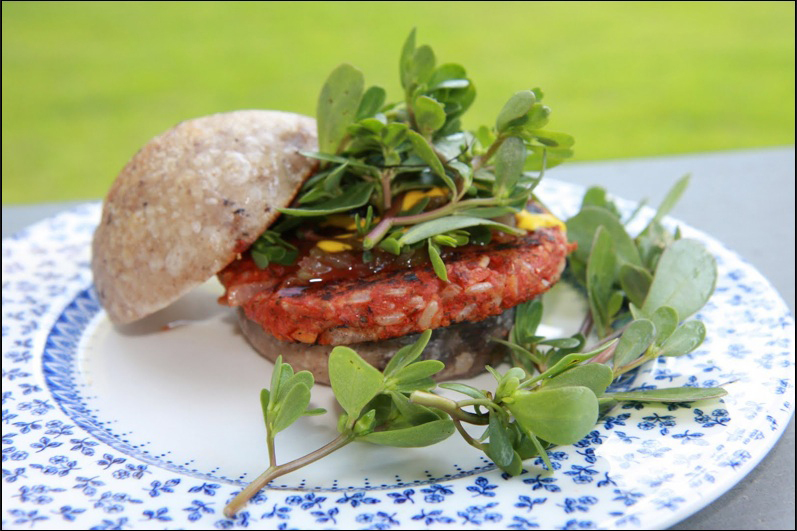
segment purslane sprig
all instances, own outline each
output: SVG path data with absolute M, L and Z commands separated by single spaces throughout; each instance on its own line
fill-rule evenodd
M 364 74 L 349 64 L 340 65 L 331 73 L 320 93 L 317 110 L 319 152 L 303 154 L 321 160 L 321 170 L 306 182 L 294 207 L 280 209 L 284 216 L 315 218 L 343 212 L 355 212 L 360 219 L 370 208 L 374 222 L 359 232 L 365 253 L 377 248 L 397 255 L 408 250 L 425 248 L 440 279 L 447 280 L 439 246 L 458 247 L 474 240 L 473 234 L 482 234 L 485 227 L 521 236 L 525 232 L 496 219 L 526 207 L 545 167 L 551 167 L 572 155 L 572 136 L 544 130 L 551 110 L 540 102 L 543 96 L 539 89 L 519 91 L 500 110 L 494 128 L 482 127 L 477 134 L 462 131 L 460 118 L 475 100 L 475 87 L 460 64 L 438 64 L 430 46 L 416 46 L 414 29 L 404 44 L 400 59 L 400 76 L 405 98 L 401 102 L 386 103 L 386 92 L 380 87 L 365 88 Z M 413 191 L 433 193 L 437 199 L 431 207 L 427 198 L 408 210 L 401 207 L 402 197 Z
M 291 366 L 278 357 L 273 370 L 270 389 L 262 389 L 260 397 L 265 423 L 269 460 L 269 467 L 242 491 L 235 496 L 225 509 L 225 514 L 231 517 L 252 497 L 274 479 L 312 463 L 355 441 L 398 447 L 421 447 L 437 443 L 449 437 L 454 431 L 454 425 L 446 413 L 410 402 L 409 397 L 413 391 L 431 391 L 436 385 L 432 376 L 444 368 L 443 363 L 436 360 L 418 360 L 431 335 L 431 331 L 425 331 L 416 342 L 397 351 L 383 371 L 374 368 L 348 347 L 337 346 L 330 354 L 328 362 L 329 379 L 336 399 L 344 411 L 338 418 L 338 437 L 322 447 L 304 456 L 284 464 L 277 464 L 275 436 L 303 416 L 326 413 L 323 409 L 308 409 L 314 380 L 309 371 L 294 372 Z

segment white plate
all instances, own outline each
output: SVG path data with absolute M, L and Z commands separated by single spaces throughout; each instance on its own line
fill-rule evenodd
M 685 236 L 700 239 L 717 258 L 720 273 L 716 293 L 698 316 L 708 328 L 707 342 L 689 356 L 653 363 L 619 384 L 619 388 L 726 385 L 728 397 L 699 404 L 617 406 L 580 444 L 552 449 L 555 475 L 546 475 L 537 460 L 526 461 L 523 475 L 509 479 L 457 436 L 427 449 L 391 449 L 355 443 L 311 466 L 278 479 L 232 521 L 222 515 L 223 506 L 244 484 L 266 468 L 267 455 L 257 393 L 268 384 L 271 365 L 252 351 L 237 331 L 230 311 L 214 303 L 220 287 L 209 282 L 171 307 L 135 325 L 118 329 L 110 325 L 93 292 L 89 264 L 91 234 L 99 219 L 100 205 L 88 204 L 37 224 L 3 242 L 3 528 L 85 529 L 142 528 L 457 528 L 665 528 L 701 509 L 733 486 L 763 458 L 786 426 L 793 410 L 794 324 L 784 302 L 756 270 L 712 238 L 681 224 Z M 282 463 L 316 448 L 335 437 L 334 413 L 303 419 L 277 437 L 277 456 Z M 546 324 L 565 333 L 576 323 L 572 293 L 560 287 L 546 301 Z M 539 193 L 560 216 L 576 212 L 583 189 L 547 179 Z M 331 393 L 323 387 L 314 391 L 314 404 L 331 408 Z M 162 325 L 180 318 L 190 323 L 164 332 Z

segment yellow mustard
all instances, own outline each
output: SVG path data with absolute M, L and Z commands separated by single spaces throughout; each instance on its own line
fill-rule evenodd
M 526 210 L 522 210 L 516 213 L 515 212 L 516 223 L 517 227 L 528 231 L 532 231 L 546 227 L 560 227 L 563 231 L 567 228 L 564 223 L 553 215 L 546 213 L 532 213 Z
M 409 210 L 425 197 L 445 197 L 447 194 L 447 190 L 440 187 L 434 187 L 428 190 L 412 190 L 406 193 L 403 198 L 401 210 L 404 211 Z
M 356 226 L 354 217 L 342 214 L 328 215 L 326 220 L 320 225 L 325 226 L 331 226 L 351 231 L 356 230 Z M 372 223 L 378 223 L 381 219 L 377 216 L 373 216 Z M 363 227 L 365 223 L 364 217 L 361 217 L 360 223 Z
M 331 240 L 321 240 L 316 244 L 321 250 L 326 252 L 331 253 L 346 251 L 353 249 L 352 245 L 347 244 L 342 242 Z

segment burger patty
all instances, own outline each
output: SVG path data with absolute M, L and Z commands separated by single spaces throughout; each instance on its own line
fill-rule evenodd
M 486 245 L 471 245 L 453 249 L 444 256 L 449 283 L 439 279 L 429 262 L 409 268 L 384 270 L 365 278 L 340 278 L 332 281 L 299 285 L 290 284 L 291 269 L 283 266 L 271 266 L 260 271 L 249 256 L 243 256 L 218 274 L 227 291 L 219 302 L 232 306 L 240 306 L 248 318 L 256 322 L 278 339 L 309 344 L 340 345 L 393 338 L 466 321 L 475 322 L 501 313 L 544 292 L 558 280 L 564 268 L 567 254 L 574 248 L 560 228 L 548 227 L 517 237 Z

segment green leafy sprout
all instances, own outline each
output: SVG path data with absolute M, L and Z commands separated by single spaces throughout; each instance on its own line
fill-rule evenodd
M 229 518 L 273 479 L 310 464 L 351 443 L 361 442 L 398 447 L 421 447 L 435 444 L 458 432 L 467 444 L 482 452 L 509 475 L 521 474 L 523 460 L 539 456 L 551 474 L 553 469 L 546 450 L 552 446 L 572 444 L 582 439 L 605 413 L 621 401 L 678 403 L 716 399 L 728 394 L 723 388 L 659 388 L 654 390 L 610 392 L 610 385 L 619 377 L 658 357 L 679 357 L 694 351 L 705 339 L 705 325 L 691 316 L 707 303 L 718 277 L 715 260 L 699 242 L 668 231 L 662 221 L 688 186 L 688 176 L 676 182 L 642 232 L 632 237 L 627 228 L 642 208 L 642 204 L 626 220 L 603 188 L 588 188 L 578 213 L 566 221 L 569 238 L 578 243 L 563 277 L 585 295 L 589 309 L 579 330 L 569 337 L 547 338 L 537 332 L 545 311 L 539 298 L 516 306 L 513 326 L 507 338 L 493 338 L 506 347 L 508 368 L 503 372 L 488 366 L 496 384 L 489 390 L 457 382 L 436 383 L 433 377 L 445 367 L 441 361 L 421 359 L 433 331 L 424 331 L 416 342 L 397 351 L 382 372 L 368 364 L 352 348 L 336 346 L 329 355 L 328 372 L 332 390 L 342 410 L 337 423 L 339 435 L 323 447 L 287 463 L 277 464 L 274 437 L 303 416 L 325 413 L 310 407 L 313 376 L 307 371 L 296 372 L 279 358 L 274 367 L 270 389 L 261 392 L 269 459 L 268 469 L 233 499 L 223 511 Z M 562 160 L 573 141 L 558 134 L 541 132 L 549 111 L 539 104 L 539 91 L 523 91 L 514 95 L 501 110 L 494 128 L 452 142 L 451 135 L 460 135 L 458 119 L 473 99 L 473 86 L 459 65 L 436 66 L 430 47 L 416 47 L 414 30 L 403 47 L 400 72 L 406 100 L 402 105 L 384 105 L 384 91 L 376 86 L 364 91 L 359 73 L 350 66 L 338 67 L 325 85 L 319 105 L 319 144 L 323 154 L 314 155 L 330 164 L 305 188 L 300 208 L 285 210 L 300 217 L 366 207 L 356 219 L 357 230 L 372 247 L 378 243 L 397 253 L 407 246 L 426 246 L 435 272 L 446 279 L 439 247 L 460 245 L 477 235 L 469 230 L 499 223 L 473 213 L 478 208 L 511 209 L 528 201 L 530 187 L 521 184 L 530 165 Z M 450 192 L 449 203 L 433 211 L 402 216 L 389 214 L 395 191 L 444 184 Z M 278 264 L 292 249 L 275 233 L 264 234 L 259 252 Z M 436 393 L 437 386 L 464 396 L 458 401 Z M 466 424 L 485 427 L 477 438 L 465 429 Z M 382 220 L 374 224 L 375 212 L 379 212 Z M 394 227 L 410 227 L 396 233 Z
M 365 87 L 364 75 L 349 63 L 338 66 L 324 83 L 317 105 L 318 152 L 302 152 L 305 156 L 319 159 L 319 171 L 307 180 L 293 205 L 282 209 L 283 220 L 271 233 L 279 237 L 280 228 L 296 226 L 301 220 L 323 221 L 326 216 L 345 213 L 354 215 L 365 261 L 374 248 L 397 255 L 425 248 L 439 278 L 448 281 L 439 246 L 456 247 L 472 243 L 485 233 L 484 227 L 521 236 L 526 232 L 496 219 L 524 208 L 533 196 L 533 190 L 545 170 L 572 156 L 573 137 L 545 130 L 551 110 L 540 102 L 544 96 L 539 89 L 523 90 L 511 96 L 499 113 L 494 128 L 482 127 L 477 133 L 462 131 L 461 118 L 475 100 L 476 88 L 461 65 L 450 63 L 438 64 L 430 46 L 416 46 L 414 29 L 403 46 L 400 61 L 400 78 L 404 93 L 402 102 L 386 102 L 386 90 L 377 86 Z M 430 206 L 428 199 L 402 211 L 402 197 L 410 191 L 427 191 L 444 190 L 443 198 Z M 260 257 L 275 254 L 289 258 L 284 242 L 261 239 Z

